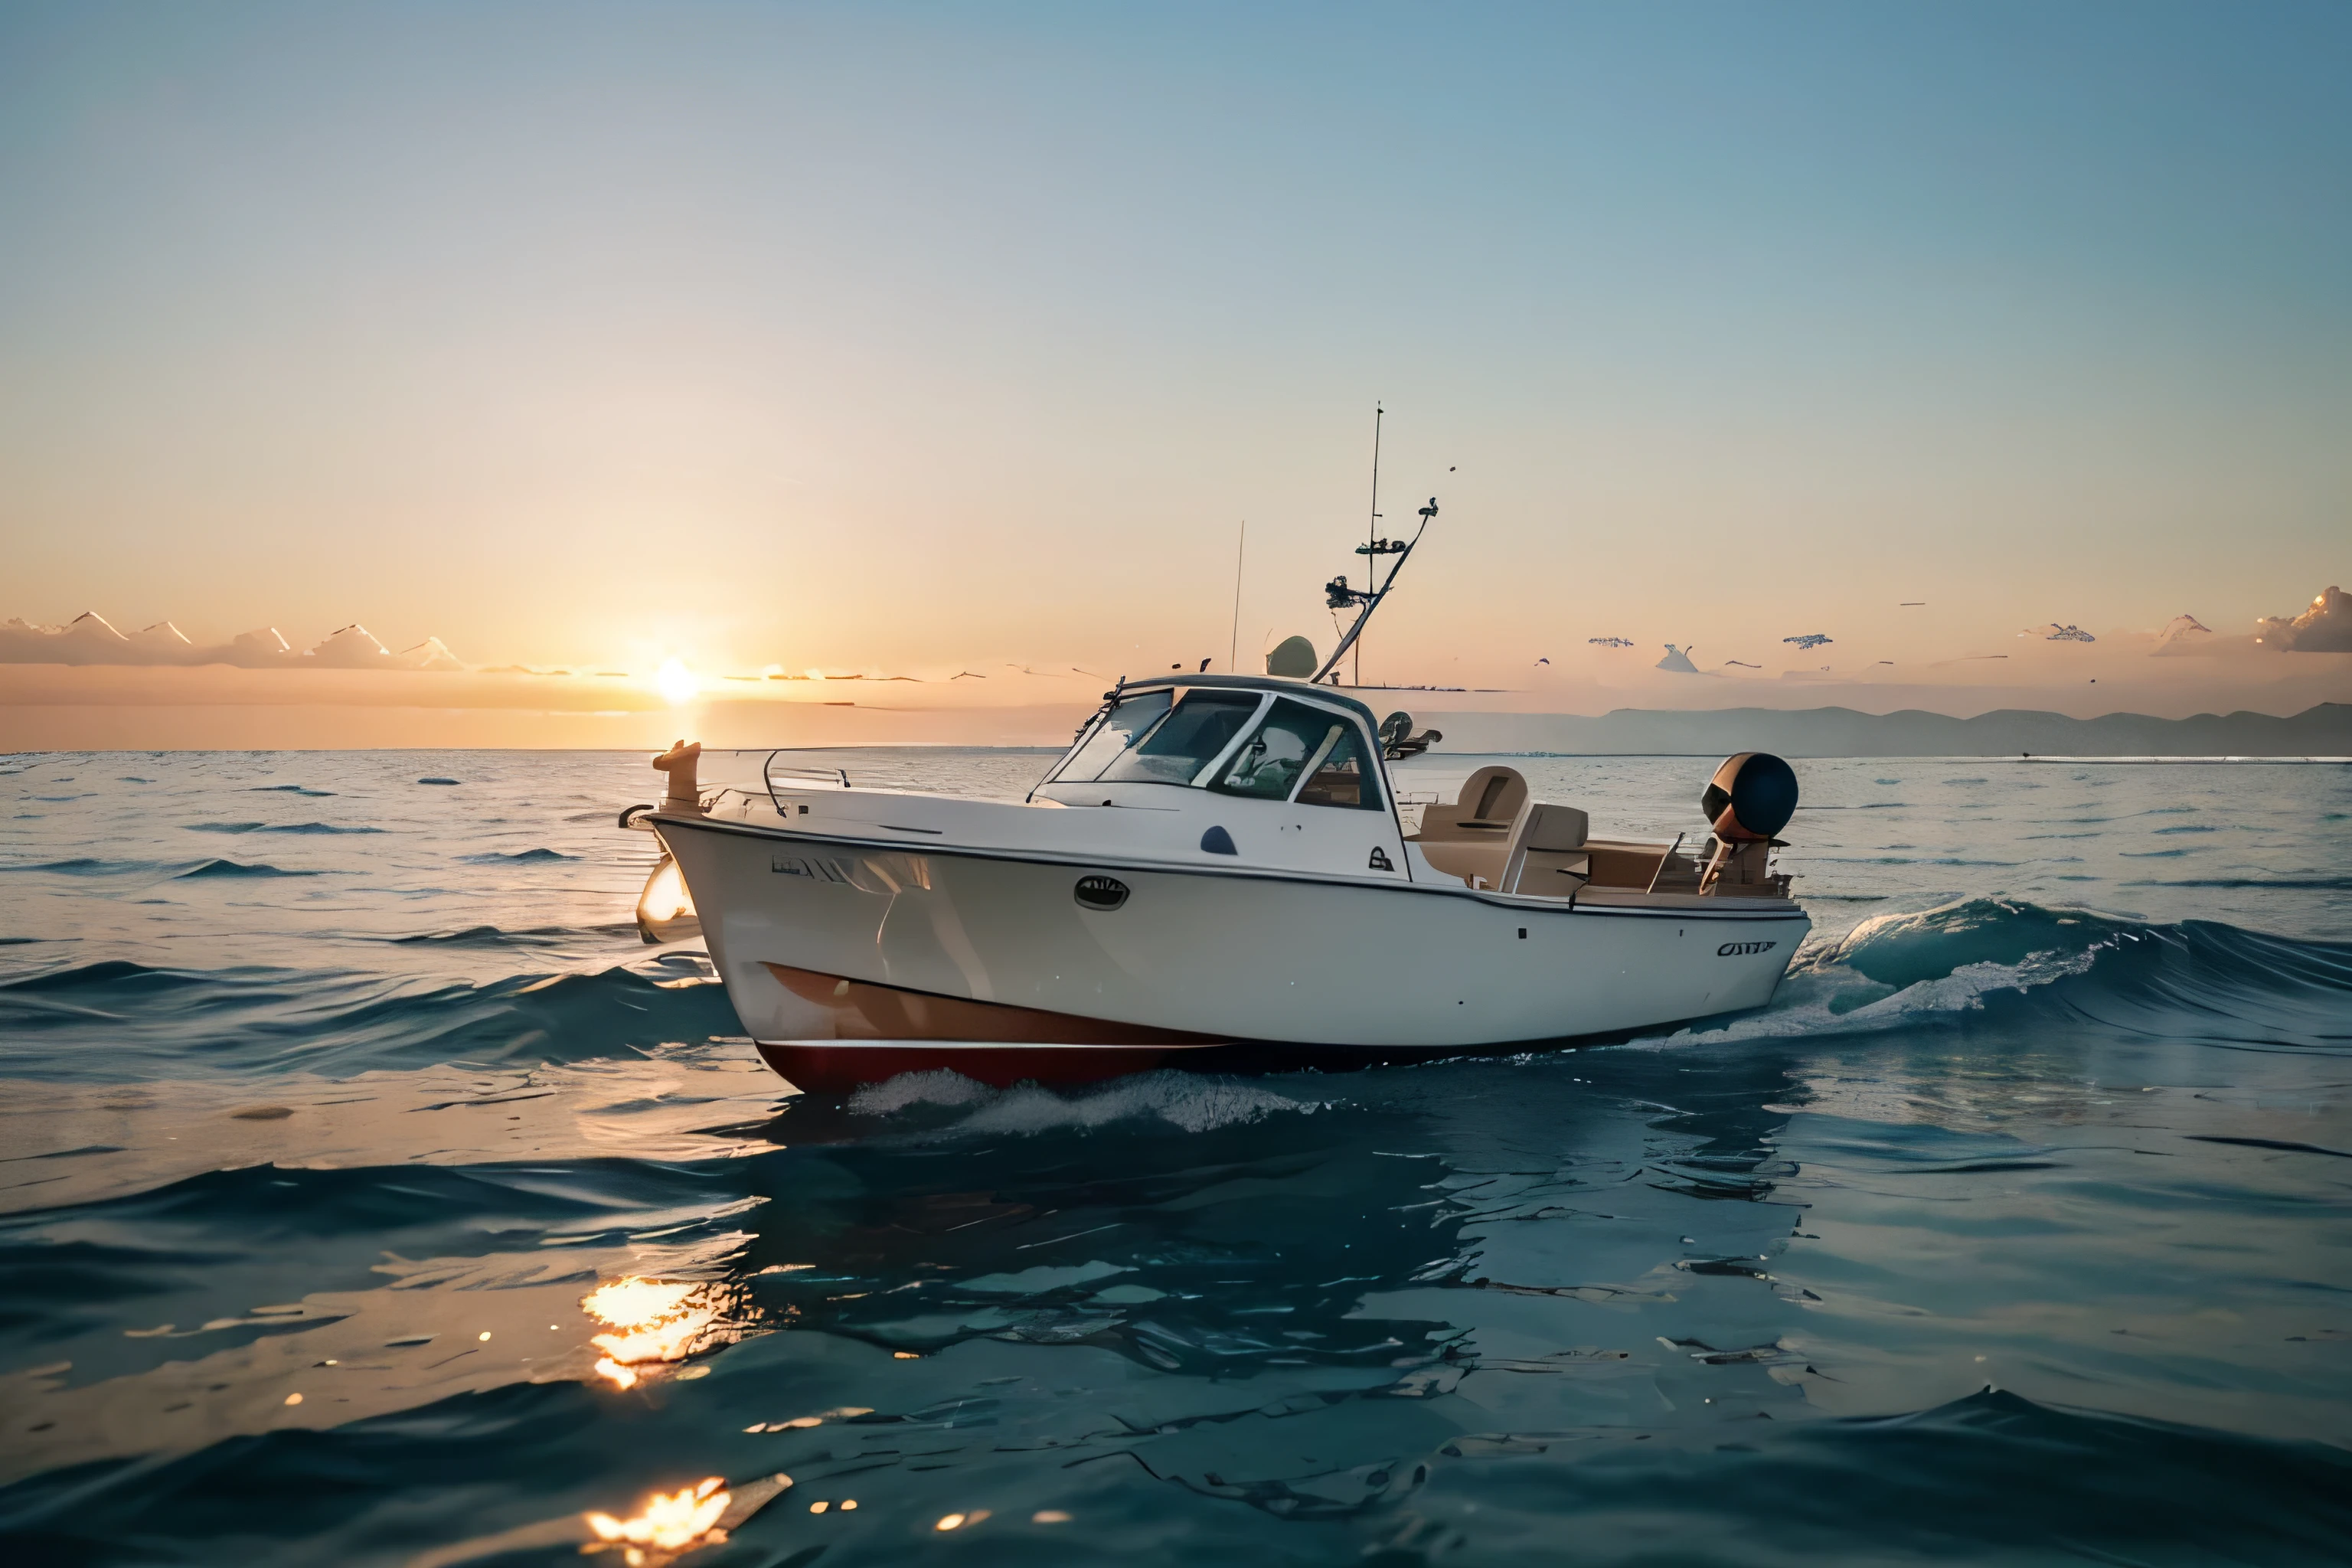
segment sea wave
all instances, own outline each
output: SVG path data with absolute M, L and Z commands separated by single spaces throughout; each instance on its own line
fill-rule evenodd
M 2190 888 L 2259 889 L 2293 889 L 2352 890 L 2352 878 L 2343 877 L 2252 877 L 2151 879 L 2120 884 L 2132 887 Z
M 168 863 L 145 860 L 116 860 L 88 857 L 74 857 L 58 859 L 0 866 L 0 871 L 86 877 L 102 877 L 159 872 L 184 867 L 186 863 Z
M 255 822 L 201 823 L 185 825 L 190 831 L 238 835 L 249 833 L 263 833 L 304 836 L 379 835 L 383 829 L 371 826 L 338 826 L 312 821 L 289 825 L 269 825 Z
M 645 973 L 632 968 L 508 977 L 481 984 L 447 984 L 426 989 L 373 975 L 255 965 L 213 970 L 175 969 L 112 959 L 0 984 L 0 1031 L 12 1039 L 9 1070 L 21 1076 L 110 1080 L 207 1070 L 240 1073 L 295 1069 L 334 1075 L 451 1062 L 501 1064 L 587 1061 L 740 1031 L 722 987 L 699 978 Z M 94 1048 L 92 1031 L 103 1032 L 104 1048 Z
M 264 863 L 243 863 L 225 858 L 212 858 L 175 873 L 175 880 L 216 878 L 263 879 L 318 876 L 323 874 L 318 870 L 286 868 Z
M 2021 900 L 1980 897 L 1919 911 L 1887 913 L 1864 921 L 1843 938 L 1801 953 L 1773 1005 L 1717 1026 L 1685 1030 L 1676 1038 L 1776 1037 L 1892 1029 L 2001 1006 L 2022 1006 L 2067 1022 L 2094 1022 L 2134 1035 L 2250 1048 L 2352 1052 L 2352 944 L 2294 940 L 2213 921 L 2151 922 L 2087 910 L 2055 910 Z
M 385 939 L 395 945 L 464 948 L 538 948 L 635 934 L 638 929 L 632 921 L 593 925 L 504 928 L 487 923 L 453 930 L 418 933 Z
M 261 863 L 247 864 L 219 858 L 194 860 L 141 859 L 112 859 L 91 857 L 75 857 L 52 860 L 0 866 L 0 871 L 56 875 L 83 878 L 141 877 L 179 879 L 216 877 L 306 877 L 323 874 L 313 870 L 286 869 Z
M 1439 1456 L 1486 1455 L 1478 1477 L 1482 1534 L 1527 1561 L 1566 1560 L 1545 1552 L 1565 1516 L 1577 1521 L 1582 1563 L 1657 1562 L 1657 1521 L 1673 1520 L 1678 1561 L 1792 1563 L 1843 1558 L 1888 1562 L 2317 1564 L 2337 1559 L 2352 1519 L 2352 1462 L 2340 1448 L 2045 1404 L 1990 1384 L 1975 1394 L 1912 1414 L 1797 1422 L 1751 1421 L 1735 1443 L 1713 1438 L 1711 1461 L 1663 1464 L 1631 1443 L 1597 1448 L 1586 1433 L 1455 1438 Z M 1758 1518 L 1768 1517 L 1780 1551 L 1758 1551 Z
M 1970 898 L 1922 911 L 1892 911 L 1863 921 L 1839 942 L 1805 956 L 1801 962 L 1819 970 L 1837 966 L 1897 989 L 1949 976 L 1965 967 L 1984 964 L 2016 966 L 2039 954 L 2084 954 L 2124 933 L 2145 929 L 2144 922 L 2083 910 L 2055 910 L 2020 900 Z
M 252 1164 L 196 1174 L 131 1194 L 47 1209 L 29 1209 L 0 1218 L 0 1278 L 18 1278 L 28 1244 L 57 1246 L 55 1228 L 62 1223 L 103 1231 L 186 1226 L 220 1245 L 219 1229 L 233 1216 L 265 1218 L 273 1228 L 321 1237 L 355 1238 L 355 1284 L 379 1283 L 382 1234 L 435 1226 L 434 1252 L 441 1257 L 477 1256 L 512 1247 L 514 1232 L 527 1229 L 551 1232 L 568 1245 L 633 1239 L 644 1233 L 710 1219 L 714 1202 L 732 1213 L 746 1196 L 724 1161 L 679 1163 L 609 1157 L 538 1163 L 428 1164 L 343 1167 Z M 166 1274 L 181 1260 L 167 1245 L 130 1254 L 111 1286 L 109 1294 L 138 1293 L 147 1274 Z

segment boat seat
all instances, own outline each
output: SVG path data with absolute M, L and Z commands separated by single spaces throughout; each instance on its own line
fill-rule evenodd
M 1498 888 L 1507 892 L 1564 896 L 1574 892 L 1591 875 L 1590 857 L 1583 852 L 1589 831 L 1589 814 L 1571 805 L 1529 801 L 1521 808 L 1512 828 Z
M 1591 859 L 1591 887 L 1647 891 L 1655 878 L 1667 847 L 1664 845 L 1612 840 L 1588 840 L 1584 849 Z
M 1464 784 L 1455 802 L 1433 804 L 1424 808 L 1418 840 L 1424 843 L 1505 844 L 1528 796 L 1528 786 L 1522 774 L 1508 766 L 1490 765 L 1475 771 Z
M 1484 842 L 1442 840 L 1434 843 L 1412 841 L 1431 867 L 1441 873 L 1459 879 L 1465 885 L 1492 889 L 1499 886 L 1507 855 L 1507 845 L 1498 837 Z

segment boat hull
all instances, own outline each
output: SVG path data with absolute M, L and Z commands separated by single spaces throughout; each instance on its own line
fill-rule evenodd
M 667 816 L 655 825 L 684 873 L 716 964 L 744 1025 L 769 1061 L 803 1088 L 831 1087 L 948 1065 L 984 1081 L 1095 1078 L 1201 1055 L 1196 1048 L 1223 1043 L 1309 1048 L 1338 1060 L 1475 1050 L 1612 1034 L 1760 1005 L 1769 1000 L 1810 922 L 1784 900 L 1712 900 L 1706 909 L 1601 906 L 1407 883 L 1065 858 L 947 846 L 915 848 Z M 924 1041 L 984 1043 L 1003 1065 L 985 1067 L 981 1055 L 910 1051 Z

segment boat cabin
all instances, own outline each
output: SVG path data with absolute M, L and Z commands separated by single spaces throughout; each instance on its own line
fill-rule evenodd
M 1525 777 L 1508 765 L 1486 765 L 1472 774 L 1454 801 L 1423 805 L 1417 829 L 1411 826 L 1385 769 L 1378 723 L 1368 706 L 1338 689 L 1278 678 L 1176 674 L 1120 686 L 1031 795 L 1032 800 L 1074 806 L 1171 808 L 1167 789 L 1188 790 L 1277 808 L 1383 814 L 1411 879 L 1520 896 L 1572 900 L 1583 894 L 1783 897 L 1787 883 L 1769 870 L 1763 845 L 1733 847 L 1711 841 L 1688 854 L 1674 845 L 1592 838 L 1587 814 L 1576 806 L 1532 800 Z
M 1360 701 L 1328 689 L 1272 678 L 1198 675 L 1149 680 L 1122 686 L 1032 795 L 1069 804 L 1095 804 L 1108 785 L 1171 785 L 1253 800 L 1345 810 L 1388 811 L 1391 804 L 1378 763 L 1381 752 L 1370 711 Z

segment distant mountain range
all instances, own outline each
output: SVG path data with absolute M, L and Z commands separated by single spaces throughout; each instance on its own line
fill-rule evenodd
M 1755 749 L 1796 757 L 2082 755 L 2260 756 L 2352 755 L 2352 704 L 2329 702 L 2286 718 L 2248 711 L 2169 720 L 2123 712 L 2084 721 L 2049 711 L 2006 710 L 1962 719 L 1914 710 L 1874 715 L 1840 707 L 1783 711 L 1751 708 L 1698 711 L 1619 710 L 1599 717 L 1482 712 L 1433 713 L 1423 721 L 1444 732 L 1439 752 L 1638 755 L 1723 754 Z
M 249 668 L 299 668 L 461 670 L 466 668 L 436 637 L 395 653 L 383 647 L 360 624 L 349 624 L 299 655 L 274 626 L 242 633 L 223 646 L 197 646 L 168 620 L 126 635 L 92 610 L 64 626 L 36 625 L 13 617 L 0 624 L 0 664 L 56 664 L 72 666 L 194 667 L 217 664 Z

